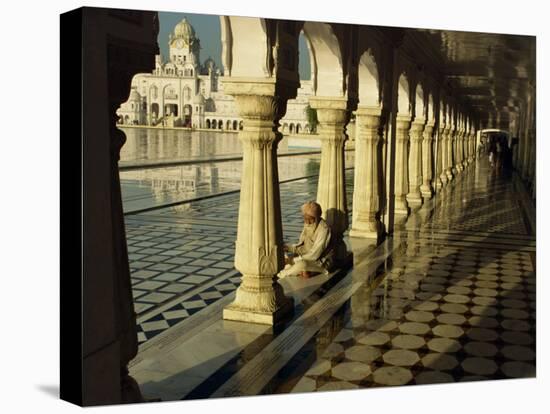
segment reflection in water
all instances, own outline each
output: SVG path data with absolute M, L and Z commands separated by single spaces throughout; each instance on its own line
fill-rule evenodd
M 172 161 L 212 160 L 212 162 L 183 165 L 159 168 L 142 168 L 120 172 L 123 197 L 124 212 L 129 212 L 164 204 L 197 198 L 229 191 L 239 190 L 242 167 L 242 161 L 216 161 L 219 157 L 241 156 L 242 152 L 238 134 L 202 131 L 165 130 L 150 128 L 124 128 L 128 140 L 121 150 L 120 166 Z M 278 162 L 280 181 L 318 174 L 320 163 L 320 154 L 306 154 L 302 155 L 279 157 Z M 279 154 L 297 151 L 289 148 L 286 138 L 279 143 Z M 349 150 L 346 154 L 346 168 L 353 167 L 354 153 Z
M 127 140 L 121 151 L 120 158 L 120 165 L 122 166 L 131 162 L 170 161 L 201 159 L 223 155 L 241 155 L 241 145 L 237 134 L 228 132 L 194 131 L 151 128 L 120 128 L 126 134 Z

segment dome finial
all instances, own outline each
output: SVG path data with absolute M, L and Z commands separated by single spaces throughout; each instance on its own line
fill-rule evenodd
M 181 21 L 175 26 L 174 31 L 174 37 L 178 38 L 182 38 L 188 42 L 192 41 L 196 39 L 195 32 L 194 28 L 190 24 L 184 16 Z

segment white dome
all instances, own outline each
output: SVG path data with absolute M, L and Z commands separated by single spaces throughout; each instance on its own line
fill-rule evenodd
M 187 43 L 191 43 L 196 38 L 194 29 L 188 22 L 185 17 L 174 27 L 174 38 L 180 38 L 184 39 Z
M 132 88 L 130 94 L 129 99 L 127 100 L 132 101 L 140 101 L 141 99 L 141 95 L 137 92 L 136 88 Z
M 193 99 L 193 104 L 204 105 L 205 103 L 205 99 L 203 95 L 201 94 L 197 94 Z

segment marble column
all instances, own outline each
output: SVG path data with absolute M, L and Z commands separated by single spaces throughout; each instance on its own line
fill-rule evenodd
M 437 139 L 434 139 L 432 147 L 434 152 L 435 162 L 434 161 L 435 170 L 433 174 L 432 187 L 438 190 L 443 187 L 443 183 L 441 179 L 441 175 L 443 170 L 442 153 L 441 126 L 438 127 L 437 136 L 436 134 Z
M 473 129 L 470 129 L 467 134 L 466 137 L 468 138 L 466 142 L 468 142 L 466 144 L 468 148 L 468 165 L 472 164 L 474 161 L 474 148 L 475 136 L 473 132 Z
M 380 166 L 380 153 L 379 149 L 380 137 L 380 121 L 381 107 L 359 107 L 356 112 L 356 124 L 357 130 L 355 152 L 354 185 L 352 223 L 352 227 L 349 233 L 351 237 L 378 239 L 381 233 L 381 224 L 377 216 L 380 206 L 379 194 Z
M 333 242 L 336 249 L 336 256 L 340 266 L 350 261 L 352 257 L 343 240 L 343 234 L 348 227 L 348 212 L 346 198 L 344 144 L 347 138 L 346 129 L 350 116 L 348 108 L 348 98 L 342 97 L 321 97 L 317 96 L 309 98 L 311 107 L 317 110 L 319 136 L 321 143 L 321 158 L 317 196 L 317 201 L 322 208 L 324 218 L 331 229 Z
M 469 130 L 465 130 L 464 141 L 464 163 L 465 167 L 469 166 L 471 162 L 470 153 L 471 145 L 470 147 L 471 135 Z
M 244 129 L 238 132 L 243 148 L 242 172 L 235 259 L 235 266 L 242 274 L 241 283 L 236 292 L 235 300 L 222 310 L 224 319 L 273 325 L 277 323 L 293 310 L 293 300 L 285 295 L 282 287 L 278 282 L 277 275 L 284 265 L 281 212 L 277 160 L 277 146 L 283 135 L 277 131 L 278 123 L 286 110 L 287 97 L 276 95 L 279 86 L 274 79 L 255 79 L 245 78 L 239 80 L 231 79 L 224 82 L 224 92 L 235 97 L 240 117 L 244 120 Z
M 448 181 L 452 181 L 456 173 L 454 162 L 454 146 L 456 130 L 452 129 L 452 126 L 446 129 L 446 135 L 447 147 L 446 145 L 447 153 L 446 155 L 447 159 L 447 167 L 445 172 L 447 176 Z
M 408 171 L 409 179 L 408 181 L 409 191 L 406 197 L 409 206 L 414 207 L 420 207 L 423 201 L 420 189 L 421 184 L 422 186 L 422 147 L 421 147 L 425 122 L 425 118 L 417 118 L 412 122 L 409 133 L 410 139 L 410 147 L 408 163 L 409 170 Z
M 439 135 L 439 139 L 441 148 L 441 173 L 439 177 L 441 181 L 441 185 L 444 186 L 450 181 L 446 171 L 449 169 L 449 141 L 447 138 L 449 131 L 450 125 L 441 125 L 441 131 Z
M 422 184 L 420 188 L 421 193 L 424 200 L 430 200 L 433 194 L 433 189 L 431 184 L 433 173 L 432 169 L 433 157 L 433 132 L 435 124 L 434 120 L 427 123 L 424 129 L 422 144 Z
M 409 215 L 409 206 L 406 198 L 408 191 L 408 154 L 409 132 L 411 124 L 411 117 L 407 116 L 397 115 L 396 122 L 396 137 L 395 160 L 395 178 L 394 201 L 395 215 Z
M 464 131 L 463 144 L 463 165 L 465 169 L 470 163 L 470 159 L 469 154 L 470 147 L 469 143 L 470 141 L 470 137 L 469 130 L 465 129 Z
M 457 135 L 457 167 L 457 171 L 461 173 L 464 169 L 464 138 L 465 130 L 461 127 L 458 132 Z
M 471 149 L 471 161 L 473 164 L 477 157 L 477 132 L 473 129 L 472 128 L 471 137 L 471 143 L 470 141 Z
M 450 158 L 451 156 L 451 171 L 454 177 L 456 177 L 459 172 L 458 167 L 458 160 L 457 162 L 458 154 L 458 139 L 459 131 L 457 126 L 455 126 L 455 127 L 451 132 L 450 136 L 451 142 L 451 153 Z

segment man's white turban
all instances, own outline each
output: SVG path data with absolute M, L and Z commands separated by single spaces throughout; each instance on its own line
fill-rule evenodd
M 302 205 L 301 210 L 304 215 L 306 215 L 317 218 L 317 219 L 321 217 L 322 213 L 322 211 L 321 206 L 317 203 L 313 201 L 309 201 Z

